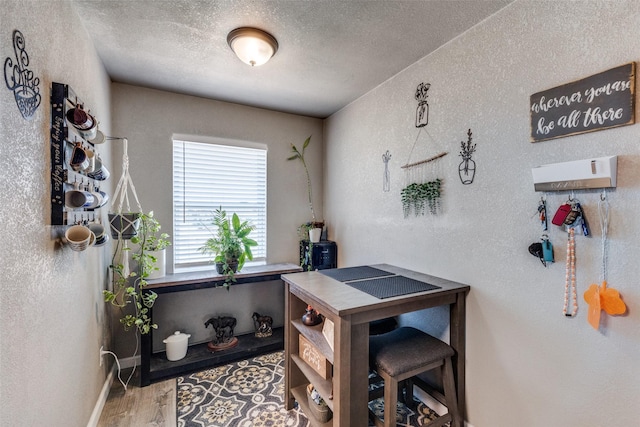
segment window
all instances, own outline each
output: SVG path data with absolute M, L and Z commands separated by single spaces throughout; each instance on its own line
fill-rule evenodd
M 211 223 L 215 209 L 221 206 L 230 217 L 234 212 L 238 214 L 242 220 L 249 220 L 256 228 L 249 236 L 258 242 L 258 246 L 252 248 L 255 263 L 266 263 L 266 159 L 267 151 L 265 145 L 215 139 L 207 142 L 197 142 L 173 139 L 173 191 L 174 215 L 173 246 L 175 271 L 195 270 L 199 267 L 211 267 L 211 255 L 204 255 L 198 250 L 215 230 Z

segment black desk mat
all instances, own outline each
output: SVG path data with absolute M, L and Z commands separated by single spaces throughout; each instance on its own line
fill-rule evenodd
M 441 287 L 402 276 L 392 276 L 365 280 L 346 282 L 346 284 L 380 299 L 388 298 L 437 289 Z
M 333 269 L 317 270 L 321 273 L 336 280 L 343 282 L 380 277 L 395 275 L 392 273 L 368 266 L 358 266 L 356 267 L 350 267 Z

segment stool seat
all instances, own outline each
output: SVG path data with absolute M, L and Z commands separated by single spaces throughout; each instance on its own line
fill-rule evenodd
M 447 407 L 448 413 L 427 423 L 424 427 L 441 427 L 450 422 L 452 427 L 462 427 L 463 421 L 462 416 L 459 412 L 452 363 L 452 358 L 455 354 L 453 348 L 438 339 L 412 327 L 401 327 L 390 332 L 369 337 L 369 357 L 370 365 L 384 381 L 384 423 L 373 415 L 375 426 L 396 427 L 396 420 L 399 383 L 405 382 L 404 392 L 407 396 L 403 399 L 407 405 L 413 405 L 413 376 L 438 368 L 441 369 L 444 392 L 444 403 Z M 378 390 L 371 390 L 369 396 L 371 401 L 378 394 Z
M 433 363 L 454 355 L 454 350 L 448 345 L 440 340 L 412 327 L 402 327 L 384 334 L 370 337 L 369 344 L 369 353 L 370 365 L 382 370 L 391 376 L 397 377 L 405 373 Z

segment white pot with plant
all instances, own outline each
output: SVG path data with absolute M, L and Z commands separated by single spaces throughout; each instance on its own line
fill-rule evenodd
M 287 160 L 300 160 L 304 167 L 306 175 L 307 183 L 308 202 L 311 213 L 312 219 L 311 221 L 301 225 L 298 229 L 299 233 L 306 230 L 309 240 L 313 243 L 319 242 L 321 237 L 323 226 L 324 228 L 324 221 L 317 221 L 313 205 L 312 186 L 309 172 L 304 155 L 306 149 L 310 143 L 311 135 L 304 141 L 301 151 L 295 145 L 291 144 L 292 154 Z
M 129 248 L 127 244 L 130 240 L 120 239 L 115 240 L 115 248 L 111 268 L 113 276 L 112 283 L 112 290 L 104 290 L 103 294 L 105 301 L 123 310 L 123 316 L 120 320 L 126 331 L 134 327 L 143 335 L 158 327 L 151 323 L 150 311 L 154 304 L 157 297 L 157 293 L 145 289 L 151 272 L 156 268 L 157 258 L 149 252 L 150 245 L 147 241 L 155 241 L 155 247 L 166 247 L 170 243 L 167 239 L 168 235 L 161 234 L 154 236 L 160 226 L 153 216 L 153 211 L 148 214 L 140 213 L 140 227 L 137 234 L 131 238 L 130 242 L 136 246 Z M 138 264 L 134 271 L 129 266 L 129 258 Z
M 145 245 L 145 250 L 150 258 L 154 261 L 154 265 L 149 271 L 147 279 L 157 279 L 166 276 L 166 248 L 172 243 L 168 240 L 169 236 L 167 233 L 160 233 L 161 226 L 157 220 L 153 217 L 153 211 L 151 211 L 142 223 L 143 231 L 142 235 L 144 240 L 138 243 Z

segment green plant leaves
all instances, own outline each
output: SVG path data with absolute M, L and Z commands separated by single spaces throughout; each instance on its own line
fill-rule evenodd
M 404 218 L 408 217 L 413 210 L 414 216 L 425 215 L 427 207 L 430 214 L 435 215 L 440 205 L 441 189 L 443 180 L 437 179 L 436 180 L 420 184 L 414 182 L 401 190 L 401 199 L 403 206 Z
M 208 239 L 200 249 L 201 253 L 214 255 L 214 262 L 223 264 L 222 271 L 226 277 L 224 286 L 228 287 L 231 283 L 236 281 L 233 270 L 230 266 L 230 264 L 238 263 L 237 271 L 241 270 L 244 264 L 246 259 L 253 260 L 253 255 L 250 247 L 259 245 L 256 241 L 247 237 L 255 228 L 249 221 L 242 221 L 235 212 L 229 219 L 225 210 L 220 207 L 214 212 L 213 223 L 216 227 L 215 235 Z
M 150 333 L 151 329 L 156 329 L 157 325 L 151 323 L 151 319 L 148 313 L 157 298 L 157 294 L 151 291 L 145 290 L 147 283 L 146 279 L 151 271 L 158 268 L 154 265 L 157 260 L 155 256 L 151 255 L 150 251 L 164 249 L 169 245 L 168 234 L 159 232 L 160 224 L 153 216 L 153 212 L 140 215 L 141 225 L 137 235 L 130 242 L 139 246 L 135 251 L 128 247 L 120 247 L 123 241 L 117 240 L 111 267 L 113 274 L 113 291 L 103 290 L 103 297 L 105 301 L 119 308 L 133 307 L 134 314 L 126 314 L 120 320 L 126 331 L 134 327 L 142 334 Z M 138 271 L 132 271 L 126 274 L 125 261 L 131 251 L 131 258 L 138 263 Z M 119 255 L 118 262 L 115 261 Z

